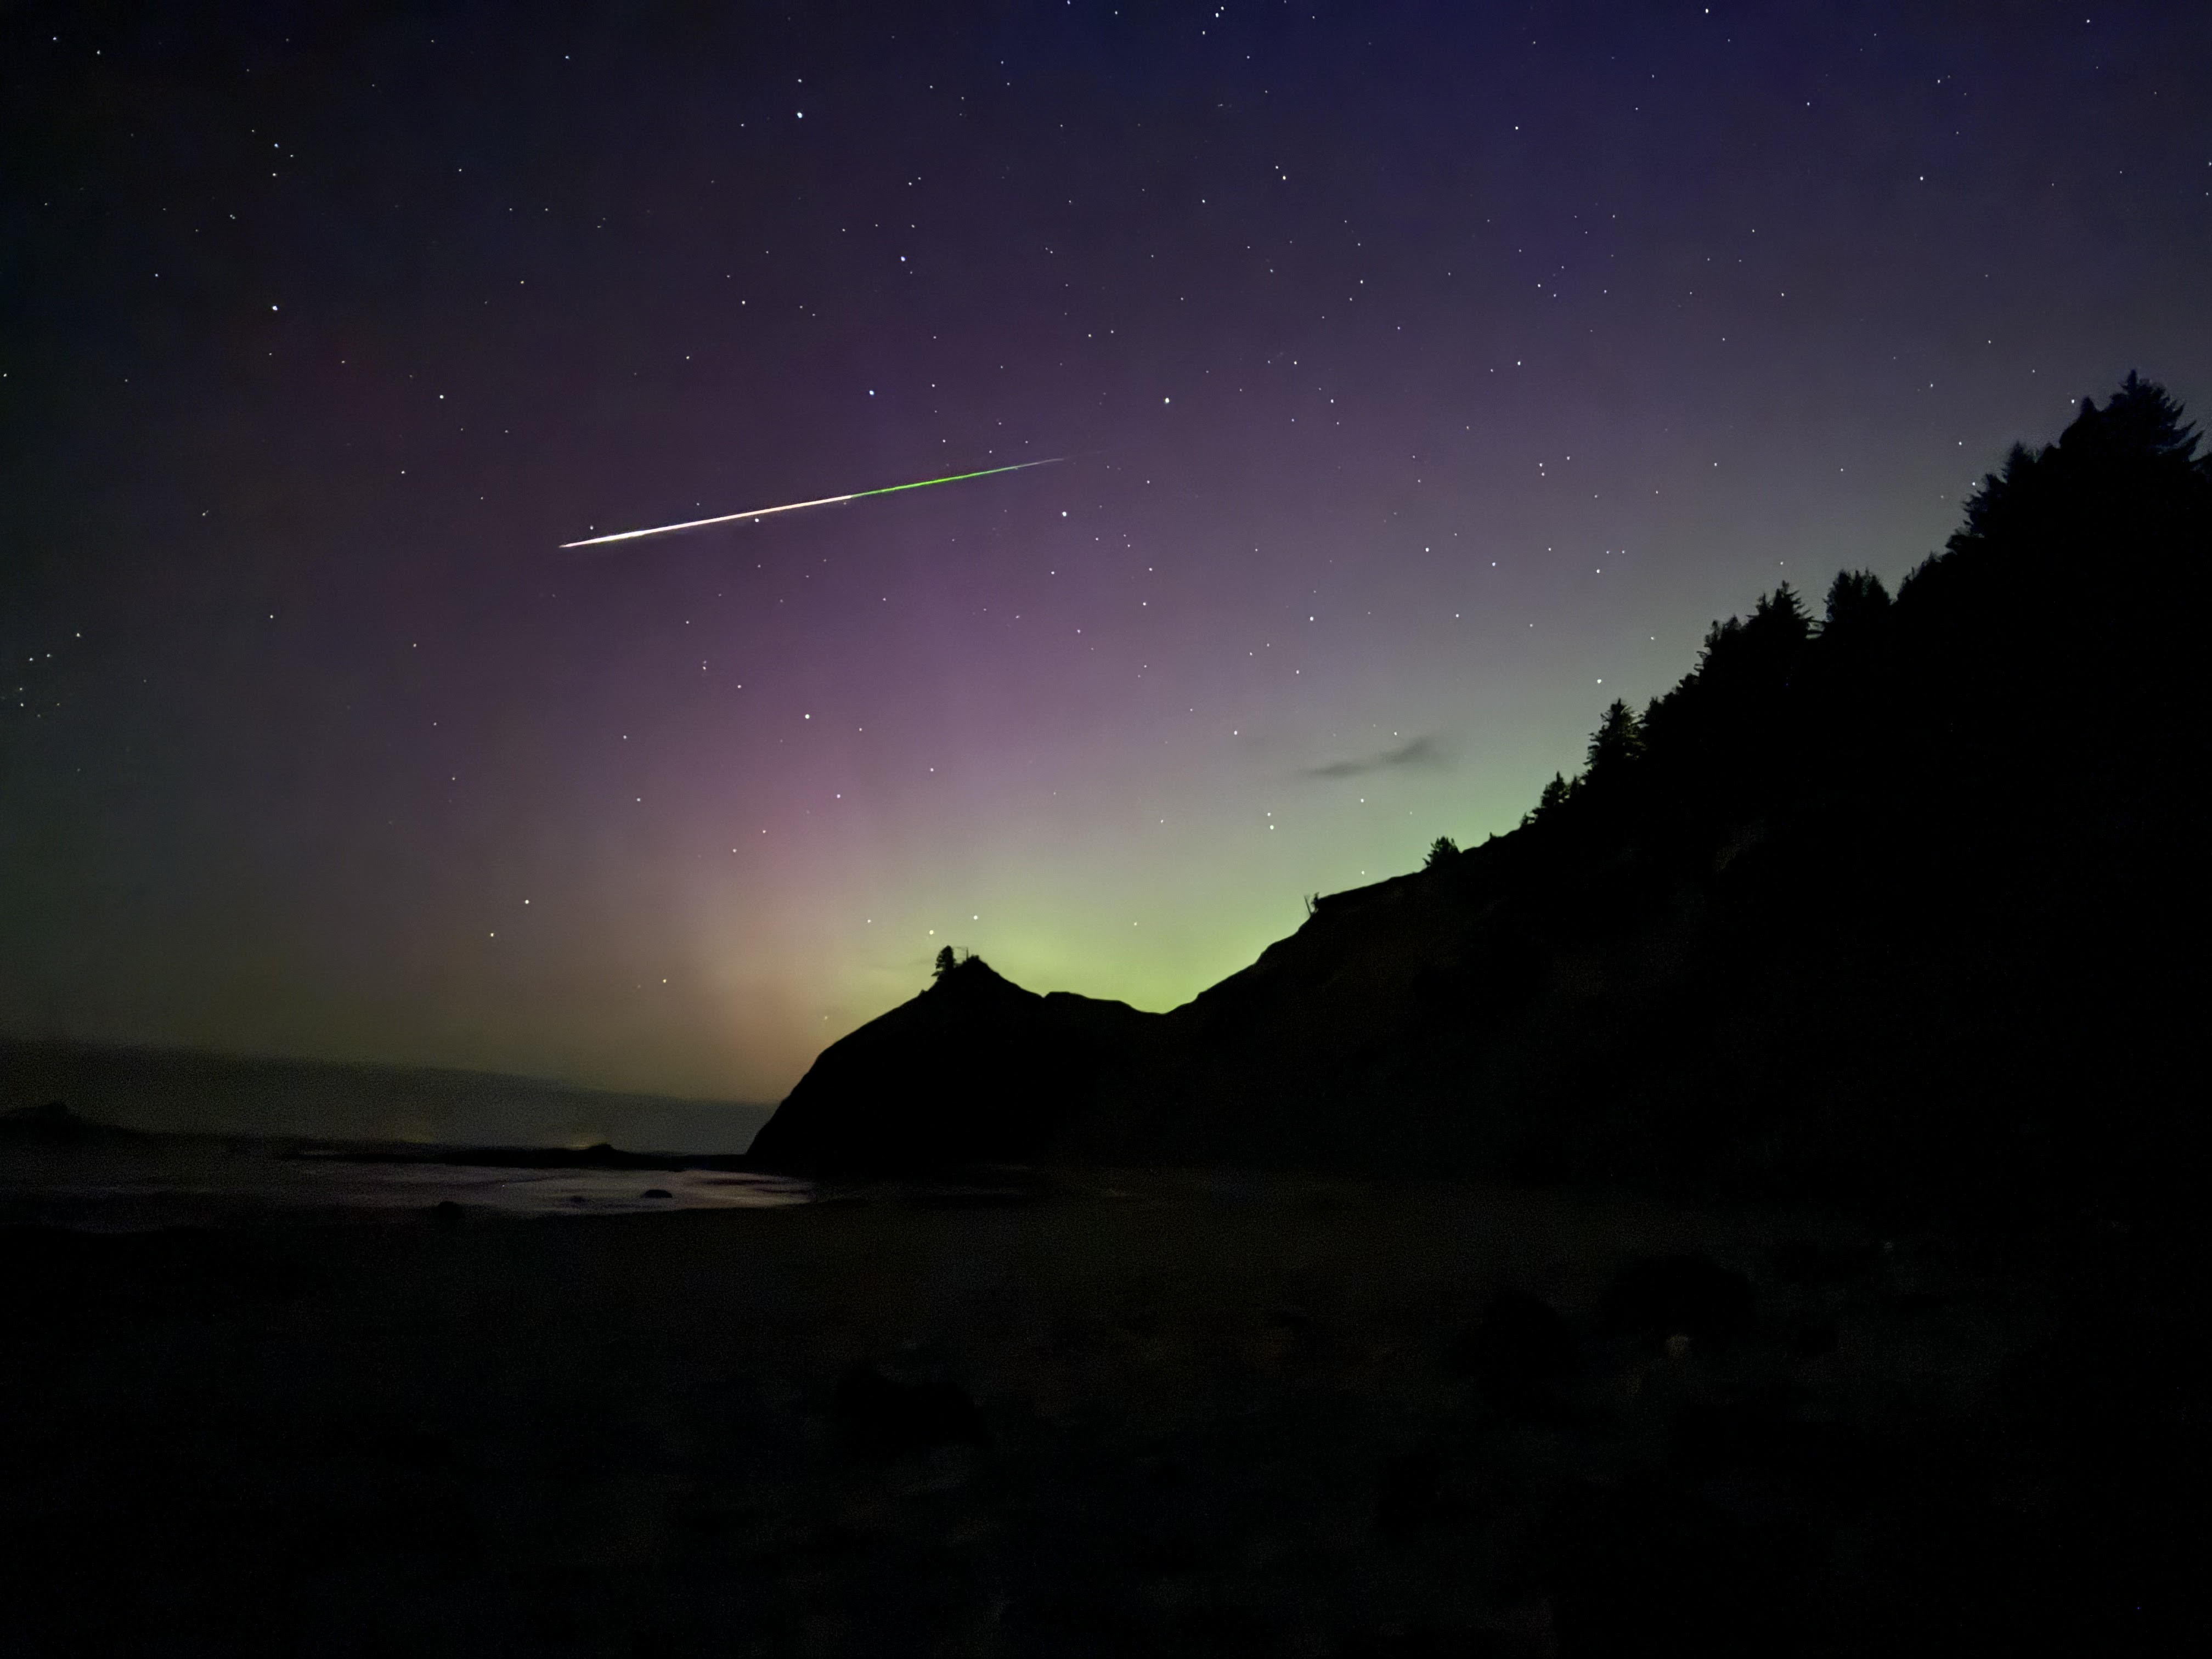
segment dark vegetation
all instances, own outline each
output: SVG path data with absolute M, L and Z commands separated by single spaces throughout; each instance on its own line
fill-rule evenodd
M 2212 516 L 2212 475 L 2174 401 L 2135 376 L 2045 449 L 2016 448 L 1972 499 L 1962 528 L 1891 595 L 1870 573 L 1839 574 L 1817 616 L 1785 585 L 1711 630 L 1694 669 L 1641 712 L 1617 701 L 1603 713 L 1579 776 L 1555 778 L 1520 829 L 1463 852 L 1439 836 L 1420 872 L 1310 902 L 1307 924 L 1249 967 L 1166 1016 L 1017 989 L 974 958 L 941 971 L 932 991 L 829 1049 L 754 1145 L 759 1160 L 815 1168 L 1057 1156 L 1125 1162 L 1239 1162 L 1650 1184 L 1704 1198 L 1816 1199 L 1945 1215 L 2145 1212 L 2192 1201 L 2203 1145 L 2185 1072 L 2202 738 L 2195 677 Z

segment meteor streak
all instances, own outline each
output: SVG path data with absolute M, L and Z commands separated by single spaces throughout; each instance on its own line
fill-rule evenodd
M 1043 459 L 808 501 L 671 525 L 599 536 L 559 545 L 566 550 L 621 542 L 763 517 L 816 507 L 844 503 L 860 499 L 1054 464 L 1067 458 L 1060 457 Z

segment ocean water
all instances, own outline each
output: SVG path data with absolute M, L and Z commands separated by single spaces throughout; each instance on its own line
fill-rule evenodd
M 422 1163 L 363 1163 L 286 1141 L 164 1136 L 58 1146 L 0 1139 L 0 1224 L 51 1225 L 99 1231 L 133 1231 L 178 1226 L 235 1225 L 288 1219 L 406 1218 L 447 1200 L 473 1211 L 514 1216 L 590 1216 L 685 1209 L 764 1207 L 807 1202 L 813 1194 L 809 1182 L 783 1177 L 714 1170 L 526 1169 Z
M 0 1113 L 58 1101 L 78 1119 L 150 1134 L 250 1139 L 288 1139 L 336 1143 L 391 1142 L 469 1146 L 580 1146 L 595 1143 L 700 1154 L 741 1153 L 774 1109 L 768 1104 L 605 1091 L 529 1078 L 431 1069 L 258 1058 L 185 1051 L 0 1039 Z

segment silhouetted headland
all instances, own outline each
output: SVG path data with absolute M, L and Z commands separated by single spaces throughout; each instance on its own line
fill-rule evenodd
M 1264 1164 L 1653 1185 L 1698 1197 L 1820 1199 L 1938 1211 L 2112 1210 L 2191 1202 L 2205 1166 L 2187 1059 L 2198 854 L 2197 668 L 2212 527 L 2212 475 L 2174 401 L 2135 375 L 2041 450 L 2019 447 L 1969 501 L 1963 526 L 1891 594 L 1865 570 L 1838 574 L 1817 617 L 1787 584 L 1710 630 L 1694 667 L 1646 708 L 1607 708 L 1578 777 L 1557 776 L 1518 829 L 1462 851 L 1440 837 L 1422 871 L 1317 900 L 1305 925 L 1243 970 L 1165 1015 L 1014 987 L 977 959 L 952 964 L 928 990 L 828 1048 L 753 1143 L 759 1164 L 816 1170 L 1000 1160 Z
M 944 961 L 930 988 L 827 1048 L 752 1142 L 747 1157 L 757 1166 L 830 1170 L 890 1170 L 1035 1158 L 1058 1146 L 1103 1106 L 1140 1058 L 1158 1019 L 1121 1003 L 1059 993 L 1042 996 L 1011 983 L 978 957 Z
M 70 1146 L 143 1139 L 139 1132 L 87 1120 L 72 1111 L 65 1102 L 56 1100 L 0 1110 L 0 1146 L 10 1143 Z

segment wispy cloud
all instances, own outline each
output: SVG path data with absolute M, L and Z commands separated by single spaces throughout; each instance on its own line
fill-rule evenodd
M 1444 761 L 1443 754 L 1432 738 L 1422 734 L 1395 748 L 1371 756 L 1346 759 L 1304 769 L 1304 775 L 1326 780 L 1352 777 L 1399 767 L 1418 768 L 1441 765 Z

